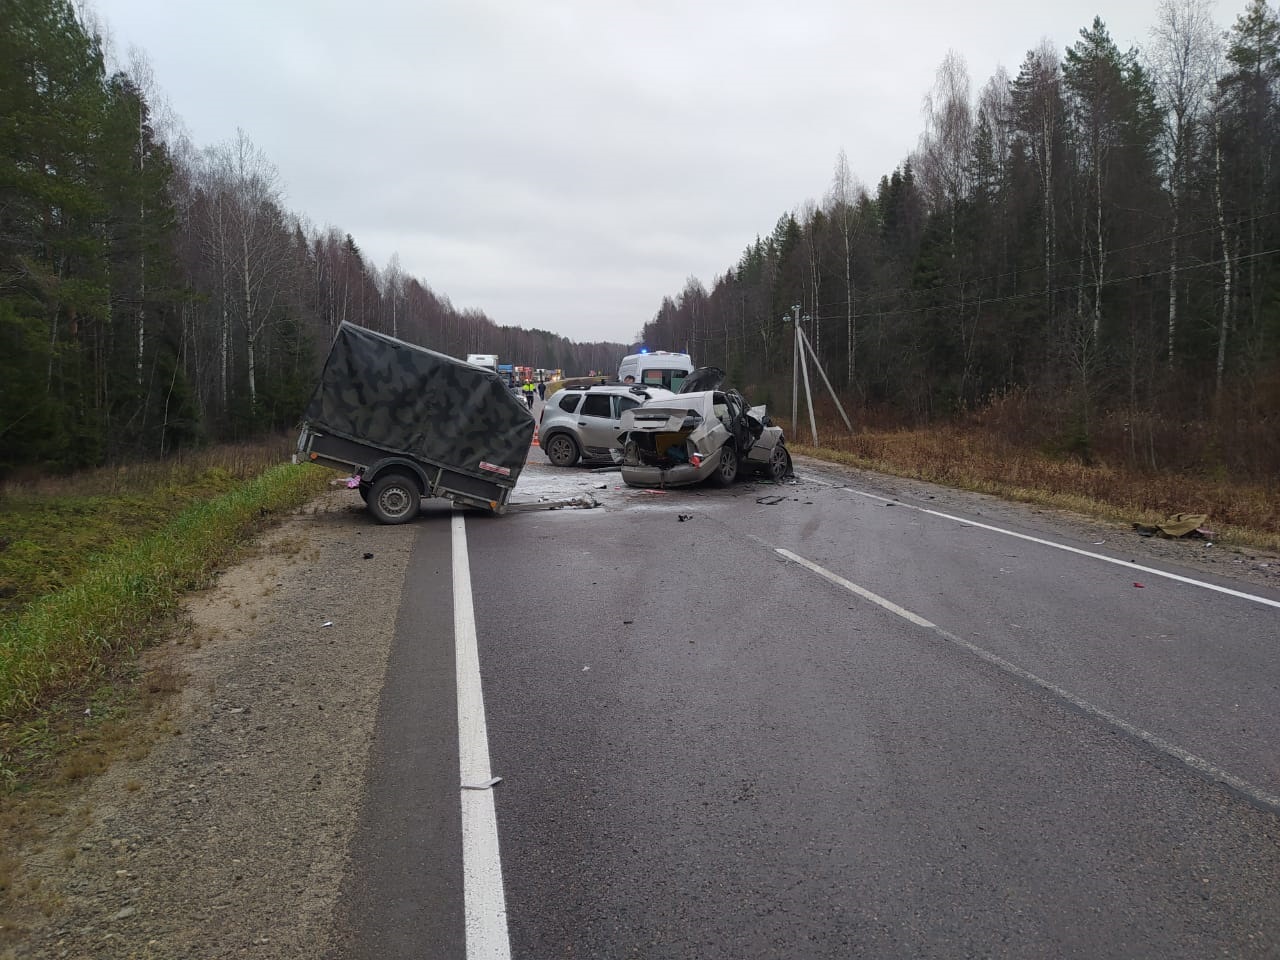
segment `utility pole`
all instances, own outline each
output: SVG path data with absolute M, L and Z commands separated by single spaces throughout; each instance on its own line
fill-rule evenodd
M 798 322 L 796 326 L 797 340 L 797 349 L 800 354 L 800 368 L 804 386 L 814 448 L 819 446 L 816 428 L 816 418 L 807 362 L 803 348 L 810 345 Z M 805 321 L 810 320 L 807 315 Z M 815 356 L 815 365 L 818 363 Z
M 818 446 L 818 437 L 816 429 L 816 418 L 806 356 L 811 357 L 815 369 L 830 393 L 840 414 L 851 434 L 853 430 L 850 420 L 819 360 L 816 351 L 802 330 L 798 305 L 793 305 L 793 316 L 783 316 L 780 322 L 793 324 L 793 381 L 792 404 L 791 437 L 795 439 L 798 426 L 798 391 L 800 376 L 804 379 L 805 395 L 808 406 L 811 431 L 814 447 Z M 810 323 L 812 318 L 806 315 L 803 320 Z
M 794 438 L 797 429 L 798 415 L 799 358 L 800 350 L 800 344 L 799 317 L 800 305 L 796 304 L 792 306 L 793 317 L 791 321 L 793 325 L 793 383 L 791 411 L 792 415 L 791 431 Z M 784 317 L 783 322 L 788 322 L 788 318 Z

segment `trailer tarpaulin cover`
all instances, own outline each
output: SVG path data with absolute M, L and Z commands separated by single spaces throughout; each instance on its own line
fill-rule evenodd
M 502 484 L 513 486 L 527 458 L 535 425 L 527 404 L 513 396 L 498 373 L 344 322 L 339 329 L 304 417 L 316 430 L 409 456 Z

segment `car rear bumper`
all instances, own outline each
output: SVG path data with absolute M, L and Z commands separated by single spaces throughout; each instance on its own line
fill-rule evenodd
M 623 481 L 630 486 L 645 487 L 659 487 L 692 485 L 704 481 L 713 474 L 720 464 L 720 451 L 718 450 L 702 460 L 698 466 L 688 463 L 678 464 L 668 468 L 622 463 L 621 472 Z

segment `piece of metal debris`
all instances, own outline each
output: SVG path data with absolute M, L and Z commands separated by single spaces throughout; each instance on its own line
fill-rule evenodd
M 557 500 L 546 500 L 534 502 L 510 503 L 506 509 L 508 513 L 515 512 L 526 512 L 538 510 L 555 510 L 568 507 L 572 508 L 593 509 L 600 505 L 599 501 L 589 494 L 584 494 L 573 498 Z
M 461 788 L 465 790 L 474 790 L 479 791 L 488 790 L 504 779 L 498 776 L 494 776 L 488 780 L 478 784 L 462 784 Z
M 756 498 L 756 503 L 764 505 L 776 505 L 784 501 L 786 497 L 779 495 L 760 497 Z

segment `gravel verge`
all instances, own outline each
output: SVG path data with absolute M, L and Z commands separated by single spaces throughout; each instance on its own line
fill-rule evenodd
M 349 490 L 330 490 L 262 537 L 253 557 L 223 574 L 212 589 L 190 599 L 181 631 L 146 656 L 186 675 L 182 689 L 165 709 L 146 719 L 157 742 L 142 760 L 118 759 L 104 775 L 69 789 L 32 834 L 41 838 L 19 854 L 0 950 L 4 958 L 293 958 L 323 955 L 357 818 L 367 757 L 412 538 L 406 529 L 374 525 Z

